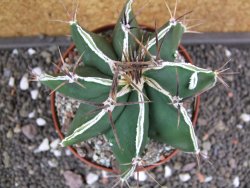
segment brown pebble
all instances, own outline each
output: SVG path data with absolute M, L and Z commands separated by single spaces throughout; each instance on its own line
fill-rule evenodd
M 204 183 L 205 181 L 205 177 L 202 173 L 198 172 L 199 173 L 196 173 L 198 179 L 200 183 Z

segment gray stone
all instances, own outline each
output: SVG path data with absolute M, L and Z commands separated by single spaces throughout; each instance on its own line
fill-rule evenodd
M 216 130 L 220 131 L 224 131 L 227 130 L 227 127 L 226 127 L 224 122 L 221 120 L 217 123 L 216 128 Z
M 179 162 L 175 162 L 174 165 L 174 169 L 177 170 L 181 169 L 182 164 Z
M 54 158 L 50 160 L 48 160 L 48 165 L 53 168 L 56 168 L 58 165 L 58 161 Z
M 83 181 L 81 176 L 71 171 L 66 171 L 63 173 L 64 179 L 65 177 L 66 185 L 67 185 L 71 188 L 79 188 L 83 187 Z
M 30 125 L 26 125 L 21 128 L 22 133 L 29 139 L 31 140 L 34 139 L 34 138 L 37 134 L 37 130 L 36 126 L 29 124 Z
M 47 63 L 50 63 L 51 61 L 51 54 L 50 53 L 46 51 L 42 51 L 41 54 L 41 56 L 45 59 Z
M 184 165 L 184 167 L 182 169 L 183 172 L 191 171 L 196 165 L 196 163 L 194 162 L 192 163 L 191 163 Z
M 211 148 L 211 143 L 208 141 L 207 141 L 203 143 L 202 146 L 204 150 L 209 151 Z
M 236 168 L 237 167 L 236 160 L 234 158 L 230 158 L 229 161 L 230 167 L 232 168 Z
M 11 166 L 10 161 L 10 156 L 9 155 L 5 150 L 2 155 L 3 155 L 3 163 L 5 168 L 9 168 Z
M 6 135 L 7 138 L 10 139 L 13 137 L 13 133 L 11 129 L 9 129 Z

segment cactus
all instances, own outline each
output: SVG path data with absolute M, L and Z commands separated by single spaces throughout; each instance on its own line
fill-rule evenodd
M 192 123 L 182 102 L 214 87 L 219 77 L 218 72 L 197 67 L 189 63 L 176 62 L 176 55 L 182 35 L 188 30 L 180 20 L 171 19 L 159 29 L 154 32 L 143 31 L 139 27 L 132 9 L 133 0 L 127 0 L 113 31 L 112 44 L 106 39 L 81 27 L 74 18 L 70 23 L 71 35 L 85 66 L 75 66 L 73 71 L 65 69 L 59 74 L 54 75 L 42 74 L 36 79 L 51 89 L 69 97 L 79 100 L 81 104 L 70 127 L 67 135 L 61 142 L 61 146 L 69 146 L 84 141 L 101 134 L 107 138 L 120 169 L 122 181 L 126 181 L 135 171 L 137 167 L 141 165 L 144 149 L 149 139 L 153 139 L 171 146 L 185 152 L 199 154 L 199 147 Z

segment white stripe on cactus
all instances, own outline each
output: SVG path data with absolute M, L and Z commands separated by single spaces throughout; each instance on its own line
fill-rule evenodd
M 94 118 L 86 122 L 76 129 L 75 130 L 72 134 L 66 137 L 61 141 L 61 145 L 64 146 L 64 143 L 71 140 L 75 138 L 79 135 L 83 133 L 97 123 L 106 113 L 105 109 L 102 110 L 102 111 L 97 114 Z
M 112 81 L 113 80 L 104 78 L 96 77 L 83 77 L 76 75 L 78 74 L 74 74 L 70 72 L 69 73 L 71 76 L 66 75 L 62 76 L 53 76 L 46 74 L 42 74 L 38 76 L 37 80 L 40 81 L 69 81 L 69 83 L 73 83 L 77 80 L 83 80 L 83 81 L 96 83 L 107 86 L 111 86 L 112 85 Z M 124 82 L 120 82 L 119 85 L 123 85 L 126 83 Z
M 195 149 L 195 153 L 199 153 L 200 150 L 199 149 L 197 140 L 194 130 L 191 119 L 190 118 L 187 113 L 186 109 L 181 105 L 180 106 L 180 111 L 184 118 L 184 120 L 189 127 L 189 130 L 193 144 Z
M 87 81 L 85 82 L 90 82 L 97 83 L 102 85 L 111 86 L 112 84 L 112 80 L 102 78 L 96 77 L 84 77 L 86 78 L 82 77 L 83 79 L 82 80 Z M 81 81 L 81 77 L 80 79 Z
M 129 25 L 125 25 L 121 24 L 122 31 L 124 32 L 123 46 L 122 55 L 122 61 L 125 61 L 125 55 L 128 55 L 129 53 L 129 44 L 128 46 L 129 40 L 129 35 L 128 31 L 126 27 L 130 28 L 128 27 L 131 27 Z M 130 19 L 129 15 L 132 10 L 132 6 L 133 0 L 130 0 L 127 4 L 125 8 L 125 16 L 126 22 L 129 21 L 130 21 Z M 128 24 L 130 23 L 125 23 Z
M 133 165 L 129 170 L 129 171 L 124 173 L 126 174 L 122 177 L 121 178 L 122 183 L 123 182 L 128 180 L 131 176 L 133 176 L 134 173 L 136 169 L 137 165 Z
M 113 69 L 113 67 L 114 61 L 104 54 L 96 45 L 92 37 L 86 32 L 76 23 L 75 23 L 77 27 L 77 29 L 79 33 L 82 37 L 82 38 L 87 44 L 90 49 L 99 57 L 105 62 L 108 64 L 112 72 L 114 72 Z
M 173 24 L 171 21 L 170 24 L 159 32 L 157 35 L 158 35 L 158 40 L 161 40 L 170 29 L 173 25 L 177 25 L 175 24 L 177 23 Z M 151 47 L 156 44 L 156 37 L 154 37 L 148 42 L 147 49 L 148 50 L 150 50 Z
M 139 111 L 137 123 L 136 134 L 136 157 L 140 156 L 139 155 L 140 150 L 142 145 L 144 133 L 144 129 L 145 113 L 145 104 L 142 102 L 144 102 L 144 98 L 143 94 L 138 92 L 138 101 L 142 103 L 139 103 Z
M 192 90 L 197 86 L 198 80 L 198 74 L 199 73 L 195 72 L 191 75 L 188 89 L 191 90 Z
M 130 92 L 131 91 L 131 87 L 130 89 L 129 85 L 126 85 L 117 93 L 117 97 L 121 97 Z
M 171 94 L 160 86 L 155 80 L 151 78 L 145 77 L 146 83 L 152 88 L 156 90 L 164 95 L 168 98 L 169 98 L 170 101 L 173 101 Z
M 201 68 L 189 63 L 187 63 L 183 62 L 185 63 L 173 62 L 164 61 L 162 62 L 158 65 L 152 68 L 154 70 L 159 70 L 166 67 L 181 67 L 188 70 L 195 71 L 198 73 L 200 72 L 205 73 L 213 73 L 213 71 Z
M 214 87 L 217 82 L 217 77 L 215 73 L 211 70 L 209 70 L 201 68 L 189 63 L 183 63 L 171 62 L 165 61 L 163 62 L 162 62 L 158 65 L 152 68 L 151 70 L 158 70 L 162 69 L 166 67 L 181 67 L 181 68 L 195 72 L 198 74 L 199 73 L 211 74 L 214 73 L 214 81 L 210 88 Z M 144 70 L 144 72 L 148 71 L 149 70 Z

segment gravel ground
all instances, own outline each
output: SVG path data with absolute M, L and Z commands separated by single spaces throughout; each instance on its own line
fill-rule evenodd
M 106 176 L 112 175 L 88 167 L 72 156 L 66 148 L 57 148 L 58 137 L 53 128 L 49 102 L 49 91 L 35 82 L 30 82 L 27 86 L 27 74 L 31 68 L 40 71 L 39 67 L 47 72 L 54 70 L 51 62 L 55 62 L 58 57 L 57 47 L 53 46 L 49 48 L 0 50 L 0 89 L 1 93 L 0 104 L 0 188 L 7 188 L 13 187 L 28 188 L 66 187 L 71 183 L 71 188 L 86 187 L 111 187 L 117 179 Z M 200 171 L 197 166 L 196 159 L 193 155 L 181 153 L 167 164 L 159 167 L 149 172 L 161 185 L 169 187 L 248 187 L 250 183 L 249 177 L 250 171 L 250 95 L 249 91 L 250 81 L 250 48 L 236 48 L 217 45 L 194 45 L 196 46 L 186 46 L 196 64 L 205 68 L 219 69 L 227 60 L 232 59 L 228 66 L 234 72 L 239 72 L 239 74 L 227 76 L 228 90 L 221 84 L 201 96 L 202 104 L 198 124 L 196 130 L 202 151 L 208 155 L 212 165 L 206 160 L 202 160 Z M 140 187 L 157 187 L 157 185 L 147 173 L 140 173 Z M 129 185 L 136 185 L 135 181 L 131 181 Z

